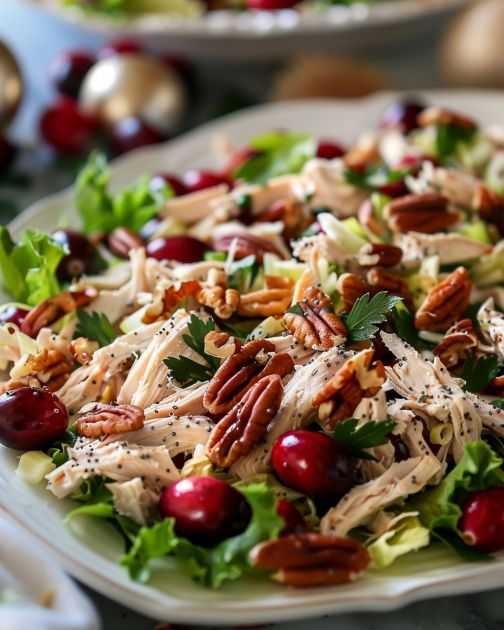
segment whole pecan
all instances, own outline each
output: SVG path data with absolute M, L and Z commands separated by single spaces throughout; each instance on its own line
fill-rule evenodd
M 193 280 L 183 282 L 176 286 L 172 286 L 155 291 L 152 303 L 148 305 L 142 318 L 142 322 L 147 324 L 152 323 L 157 320 L 167 318 L 180 303 L 183 300 L 190 297 L 196 298 L 202 287 L 199 282 Z
M 425 233 L 435 233 L 445 230 L 459 220 L 459 214 L 449 209 L 447 198 L 438 193 L 422 193 L 408 195 L 394 199 L 385 207 L 384 216 L 391 230 L 401 233 L 413 231 Z
M 293 238 L 308 226 L 310 219 L 305 210 L 304 205 L 292 199 L 279 199 L 268 208 L 257 215 L 256 221 L 261 222 L 269 222 L 282 221 L 284 225 L 283 236 L 288 239 Z
M 21 325 L 21 331 L 30 336 L 35 337 L 43 327 L 49 326 L 65 315 L 78 309 L 89 305 L 97 295 L 96 289 L 87 289 L 83 291 L 66 291 L 44 301 L 29 311 Z
M 478 346 L 478 338 L 474 330 L 472 321 L 469 319 L 465 319 L 458 322 L 449 328 L 441 342 L 433 349 L 433 353 L 440 358 L 444 365 L 450 369 L 456 367 L 471 354 Z
M 501 236 L 504 236 L 504 197 L 496 193 L 485 185 L 479 184 L 475 191 L 472 203 L 473 208 L 478 211 L 480 217 L 484 220 L 496 226 Z
M 258 544 L 251 551 L 249 557 L 251 564 L 260 569 L 274 571 L 273 579 L 283 584 L 296 587 L 308 587 L 340 584 L 353 581 L 363 572 L 367 569 L 370 563 L 370 557 L 365 547 L 353 539 L 329 536 L 313 532 L 304 533 L 293 534 Z
M 249 389 L 245 395 L 215 426 L 210 435 L 207 445 L 207 455 L 211 462 L 222 468 L 228 468 L 241 457 L 249 453 L 263 438 L 269 424 L 276 414 L 281 404 L 283 389 L 281 377 L 275 373 L 260 379 Z
M 449 125 L 469 129 L 476 129 L 477 125 L 475 121 L 469 117 L 454 111 L 438 107 L 432 106 L 424 110 L 418 115 L 417 120 L 419 126 L 424 127 L 432 125 Z
M 250 388 L 254 386 L 261 378 L 271 375 L 277 375 L 282 378 L 291 372 L 294 367 L 292 358 L 286 353 L 279 353 L 271 356 L 266 353 L 273 353 L 275 349 L 274 343 L 263 339 L 248 342 L 237 352 L 225 360 L 214 375 L 208 386 L 204 396 L 203 403 L 205 407 L 211 414 L 218 415 L 225 414 L 241 400 Z
M 341 318 L 335 314 L 333 306 L 329 297 L 319 289 L 315 287 L 310 287 L 304 291 L 303 300 L 296 304 L 303 313 L 287 312 L 284 316 L 284 321 L 287 328 L 299 342 L 309 349 L 326 350 L 346 338 L 346 328 Z
M 267 317 L 277 315 L 283 315 L 290 305 L 293 291 L 292 288 L 266 288 L 241 295 L 238 310 L 239 314 L 246 317 Z
M 96 403 L 92 403 L 82 408 L 77 418 L 76 425 L 77 432 L 81 435 L 89 438 L 94 439 L 104 436 L 139 430 L 144 426 L 144 413 L 142 409 L 133 405 Z
M 361 247 L 358 256 L 358 261 L 361 266 L 366 267 L 372 267 L 376 266 L 385 267 L 393 267 L 399 264 L 402 260 L 403 252 L 401 248 L 390 244 L 378 243 L 367 243 Z
M 370 347 L 346 360 L 336 373 L 314 397 L 312 402 L 314 406 L 319 407 L 319 418 L 323 424 L 324 428 L 332 429 L 338 421 L 351 417 L 356 407 L 363 398 L 372 396 L 376 394 L 385 380 L 385 372 L 383 364 L 379 361 L 372 363 L 374 351 Z
M 435 332 L 445 332 L 454 322 L 458 321 L 469 304 L 472 283 L 468 271 L 463 267 L 459 267 L 434 287 L 431 290 L 418 310 L 415 317 L 415 327 L 420 330 L 427 330 Z
M 121 258 L 128 259 L 130 251 L 144 246 L 144 241 L 140 236 L 129 229 L 124 227 L 118 227 L 112 231 L 108 237 L 108 246 L 112 253 Z
M 386 224 L 378 219 L 375 215 L 373 202 L 369 199 L 366 199 L 361 205 L 358 211 L 358 217 L 359 223 L 365 227 L 370 233 L 380 237 L 384 237 L 387 235 L 388 231 Z
M 268 239 L 256 236 L 250 233 L 241 233 L 230 234 L 214 239 L 213 246 L 215 250 L 228 252 L 234 242 L 234 257 L 237 261 L 250 255 L 254 255 L 259 263 L 262 263 L 263 259 L 265 253 L 271 253 L 275 254 L 281 258 L 285 258 L 284 254 Z

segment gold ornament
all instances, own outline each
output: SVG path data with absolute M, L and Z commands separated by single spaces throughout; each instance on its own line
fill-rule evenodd
M 127 117 L 140 117 L 146 123 L 157 130 L 166 133 L 171 132 L 179 121 L 184 110 L 186 102 L 185 88 L 179 77 L 169 68 L 154 57 L 139 53 L 135 54 L 112 56 L 97 62 L 88 73 L 81 88 L 79 99 L 82 108 L 101 119 L 104 123 L 112 125 Z
M 23 92 L 23 84 L 21 72 L 14 55 L 4 43 L 0 41 L 0 127 L 4 127 L 11 121 L 15 114 L 21 101 Z
M 504 39 L 502 34 L 504 27 L 504 0 L 485 0 L 472 5 L 456 17 L 449 28 L 443 40 L 441 50 L 441 68 L 444 79 L 452 86 L 504 87 Z

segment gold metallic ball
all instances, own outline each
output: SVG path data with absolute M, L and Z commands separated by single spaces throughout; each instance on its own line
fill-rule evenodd
M 23 93 L 23 82 L 21 72 L 14 55 L 4 43 L 0 41 L 0 127 L 4 127 L 11 121 L 15 114 L 21 101 Z
M 154 57 L 139 53 L 127 55 L 116 55 L 97 62 L 87 74 L 80 91 L 79 101 L 83 109 L 101 119 L 103 123 L 112 125 L 123 119 L 130 117 L 141 117 L 143 121 L 159 131 L 166 133 L 172 132 L 182 115 L 186 104 L 186 95 L 184 85 L 175 73 Z

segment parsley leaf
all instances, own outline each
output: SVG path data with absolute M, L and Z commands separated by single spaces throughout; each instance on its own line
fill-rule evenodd
M 362 171 L 346 168 L 344 175 L 345 179 L 350 185 L 367 191 L 371 191 L 401 181 L 408 174 L 409 170 L 391 170 L 383 166 L 370 167 Z
M 169 368 L 172 376 L 183 385 L 189 385 L 198 382 L 202 382 L 211 379 L 214 373 L 209 367 L 192 360 L 192 359 L 185 357 L 169 357 L 164 360 L 165 365 Z
M 287 310 L 288 313 L 292 313 L 292 314 L 304 316 L 304 313 L 301 306 L 298 304 L 300 303 L 296 303 Z
M 364 294 L 356 300 L 350 311 L 345 317 L 345 322 L 348 333 L 348 341 L 364 341 L 373 337 L 376 333 L 378 329 L 376 325 L 385 321 L 388 312 L 392 310 L 396 305 L 403 301 L 401 297 L 389 295 L 386 291 L 381 291 L 371 298 L 369 293 Z
M 333 438 L 355 457 L 363 459 L 374 459 L 372 455 L 364 451 L 364 449 L 382 445 L 388 441 L 388 436 L 395 427 L 395 422 L 389 419 L 384 421 L 371 421 L 366 423 L 360 427 L 357 427 L 359 420 L 355 418 L 351 418 L 337 423 L 332 433 Z
M 460 144 L 468 144 L 473 138 L 476 130 L 472 128 L 466 128 L 454 125 L 438 125 L 436 129 L 436 135 L 435 144 L 437 157 L 442 161 L 444 161 L 451 157 L 457 150 Z
M 498 358 L 495 356 L 477 358 L 473 354 L 464 362 L 462 376 L 466 383 L 467 390 L 474 392 L 480 392 L 485 389 L 490 382 L 496 377 L 499 371 Z
M 104 313 L 95 312 L 91 313 L 81 310 L 77 310 L 76 314 L 78 319 L 78 324 L 75 333 L 74 338 L 79 337 L 83 337 L 99 343 L 100 347 L 109 345 L 117 336 L 112 324 Z
M 433 348 L 434 344 L 429 343 L 420 338 L 414 324 L 413 316 L 403 303 L 401 303 L 394 308 L 390 313 L 393 327 L 397 335 L 417 350 L 429 350 Z
M 504 409 L 504 398 L 500 398 L 492 401 L 491 400 L 491 404 L 495 407 L 499 409 Z

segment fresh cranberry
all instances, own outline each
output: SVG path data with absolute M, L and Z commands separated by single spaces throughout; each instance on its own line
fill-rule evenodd
M 172 260 L 184 263 L 191 263 L 200 261 L 209 248 L 204 242 L 192 237 L 184 235 L 179 236 L 163 237 L 157 238 L 147 244 L 146 249 L 147 256 L 160 260 Z
M 493 552 L 504 549 L 504 487 L 498 487 L 480 491 L 473 494 L 465 504 L 459 526 L 465 541 L 479 550 L 485 552 Z
M 188 192 L 195 192 L 215 186 L 223 184 L 232 185 L 232 183 L 226 175 L 222 173 L 206 170 L 189 170 L 184 176 L 183 180 Z
M 106 45 L 99 50 L 98 55 L 99 59 L 102 59 L 117 55 L 134 54 L 144 52 L 140 45 L 133 41 L 128 39 L 118 39 L 107 43 Z
M 21 326 L 21 325 L 29 311 L 25 309 L 12 305 L 10 305 L 5 307 L 0 310 L 0 325 L 3 325 L 9 323 Z
M 85 51 L 77 50 L 63 52 L 54 59 L 49 72 L 51 81 L 60 94 L 74 99 L 78 98 L 80 89 L 83 81 L 87 73 L 96 61 L 93 55 Z
M 158 143 L 166 139 L 162 134 L 144 122 L 140 118 L 134 117 L 129 117 L 116 122 L 109 131 L 109 135 L 113 151 L 118 154 L 122 154 L 137 148 Z
M 99 272 L 99 258 L 98 251 L 88 238 L 82 234 L 76 231 L 67 229 L 61 229 L 56 231 L 52 234 L 52 238 L 58 243 L 66 247 L 69 253 L 61 260 L 58 266 L 57 271 L 58 278 L 64 281 L 68 281 L 84 274 L 91 274 Z
M 245 529 L 250 519 L 250 507 L 242 494 L 223 481 L 214 477 L 189 477 L 175 483 L 164 490 L 161 496 L 159 505 L 161 514 L 165 517 L 175 517 L 175 529 L 178 534 L 187 538 L 193 542 L 207 546 L 211 546 L 225 539 L 240 533 Z
M 329 436 L 315 432 L 303 430 L 297 430 L 288 432 L 279 437 L 274 444 L 272 451 L 272 463 L 274 471 L 282 483 L 293 489 L 313 497 L 320 498 L 344 494 L 353 484 L 349 459 L 340 446 Z
M 385 110 L 382 117 L 382 126 L 390 128 L 396 127 L 406 134 L 418 128 L 418 116 L 425 108 L 424 104 L 408 99 L 407 100 L 397 101 L 390 104 Z
M 176 196 L 181 196 L 187 194 L 187 189 L 185 185 L 179 177 L 173 174 L 169 173 L 159 173 L 152 178 L 150 184 L 151 189 L 156 190 L 161 189 L 164 185 L 168 184 L 171 188 Z
M 301 0 L 247 0 L 247 5 L 249 9 L 252 9 L 264 11 L 272 11 L 292 8 Z
M 319 141 L 317 148 L 316 155 L 319 158 L 325 159 L 329 160 L 342 157 L 346 152 L 345 148 L 341 145 L 331 140 L 324 139 Z
M 285 526 L 281 533 L 284 535 L 295 533 L 299 533 L 306 530 L 306 524 L 303 516 L 291 502 L 285 499 L 280 499 L 277 504 L 277 513 L 285 522 Z
M 67 154 L 80 154 L 88 147 L 97 128 L 96 120 L 84 112 L 80 111 L 75 101 L 62 97 L 53 105 L 48 108 L 43 114 L 40 121 L 40 131 L 45 141 L 58 151 Z
M 0 173 L 6 172 L 12 165 L 16 157 L 17 153 L 17 148 L 4 136 L 0 134 Z
M 261 153 L 259 151 L 251 147 L 246 146 L 234 152 L 230 157 L 228 161 L 223 170 L 223 172 L 229 179 L 233 179 L 237 170 L 242 166 L 249 160 L 254 157 L 255 157 Z
M 68 416 L 65 406 L 55 395 L 46 390 L 24 387 L 0 395 L 0 442 L 8 447 L 20 450 L 37 450 L 46 447 L 53 442 L 61 438 L 67 429 L 68 421 Z

